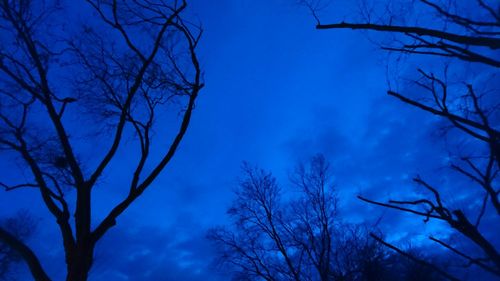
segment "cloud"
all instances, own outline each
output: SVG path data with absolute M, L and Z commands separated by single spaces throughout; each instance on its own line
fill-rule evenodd
M 357 195 L 384 202 L 390 199 L 418 199 L 432 196 L 428 191 L 412 182 L 412 178 L 419 175 L 428 182 L 437 186 L 445 199 L 445 203 L 452 208 L 462 208 L 467 210 L 471 199 L 477 198 L 476 189 L 448 167 L 450 161 L 449 154 L 455 150 L 453 144 L 460 143 L 462 136 L 453 131 L 446 139 L 442 133 L 442 129 L 447 123 L 441 119 L 407 105 L 391 97 L 382 97 L 369 102 L 369 110 L 364 114 L 363 126 L 357 127 L 358 133 L 350 135 L 348 130 L 337 129 L 349 126 L 341 115 L 323 119 L 320 113 L 307 129 L 309 133 L 292 136 L 283 146 L 296 159 L 303 161 L 315 153 L 322 152 L 331 162 L 337 190 L 340 194 L 341 213 L 346 219 L 356 222 L 367 222 L 372 224 L 380 220 L 378 226 L 388 234 L 392 240 L 413 241 L 419 243 L 431 233 L 445 237 L 452 232 L 446 224 L 434 221 L 423 223 L 423 218 L 365 203 L 356 198 Z
M 98 281 L 103 280 L 156 280 L 160 281 L 181 280 L 191 281 L 206 280 L 225 280 L 212 265 L 213 249 L 205 237 L 206 230 L 196 224 L 192 217 L 178 217 L 173 227 L 162 229 L 158 227 L 146 226 L 128 228 L 124 226 L 113 229 L 100 242 L 96 251 L 94 266 L 90 274 L 90 279 Z

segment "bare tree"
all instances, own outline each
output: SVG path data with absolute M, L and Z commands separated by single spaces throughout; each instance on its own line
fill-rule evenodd
M 215 245 L 220 254 L 220 262 L 235 270 L 235 280 L 336 280 L 341 281 L 374 280 L 412 280 L 405 277 L 415 266 L 402 266 L 397 270 L 393 269 L 403 261 L 390 255 L 374 240 L 370 238 L 369 231 L 375 231 L 367 226 L 351 224 L 342 221 L 337 208 L 338 198 L 332 184 L 332 177 L 329 171 L 329 165 L 323 156 L 319 155 L 312 158 L 308 165 L 300 165 L 291 176 L 291 182 L 298 192 L 297 196 L 282 191 L 271 174 L 260 169 L 244 166 L 245 178 L 241 182 L 233 205 L 228 212 L 234 223 L 230 226 L 213 228 L 207 236 Z M 420 280 L 431 280 L 431 274 L 425 273 Z
M 0 5 L 0 29 L 2 40 L 0 44 L 0 147 L 4 152 L 1 157 L 7 161 L 13 159 L 21 164 L 20 171 L 11 171 L 26 178 L 26 182 L 1 182 L 2 187 L 9 191 L 25 188 L 35 189 L 56 223 L 62 236 L 68 280 L 75 281 L 87 280 L 97 242 L 115 225 L 118 218 L 154 181 L 171 160 L 187 130 L 199 92 L 203 86 L 202 73 L 196 52 L 202 29 L 183 19 L 187 1 L 139 0 L 126 1 L 110 0 L 87 0 L 80 3 L 70 1 L 67 5 L 80 5 L 79 10 L 87 13 L 87 23 L 68 26 L 61 21 L 72 12 L 59 1 L 21 1 L 1 0 Z M 129 186 L 123 186 L 128 192 L 101 221 L 92 216 L 92 196 L 96 187 L 105 188 L 100 180 L 121 152 L 136 156 L 135 162 L 130 162 Z M 35 280 L 50 280 L 40 260 L 25 242 L 7 229 L 0 228 L 0 240 L 14 250 L 27 264 Z M 157 117 L 168 118 L 167 112 L 179 110 L 180 124 L 171 133 L 163 123 L 160 132 L 156 123 Z M 152 137 L 159 135 L 157 147 L 153 146 Z M 75 192 L 71 200 L 65 195 Z M 133 141 L 124 142 L 129 135 Z M 85 145 L 94 147 L 85 149 Z
M 359 196 L 362 201 L 420 216 L 426 221 L 431 219 L 444 221 L 467 241 L 475 245 L 480 252 L 477 256 L 466 252 L 450 242 L 428 237 L 433 241 L 454 253 L 466 262 L 466 266 L 474 265 L 496 276 L 500 276 L 500 250 L 494 242 L 494 238 L 485 234 L 481 223 L 486 216 L 497 223 L 500 218 L 499 198 L 500 194 L 497 178 L 500 165 L 500 131 L 498 131 L 498 88 L 486 89 L 479 78 L 474 82 L 464 81 L 458 86 L 448 81 L 446 73 L 440 77 L 431 71 L 422 70 L 418 71 L 419 78 L 411 80 L 421 94 L 415 98 L 390 88 L 388 94 L 409 105 L 447 120 L 454 131 L 461 132 L 473 148 L 454 156 L 449 167 L 463 177 L 463 181 L 468 183 L 470 190 L 463 190 L 471 207 L 476 201 L 483 202 L 471 212 L 451 206 L 441 194 L 440 189 L 419 176 L 414 179 L 415 183 L 428 191 L 430 197 L 411 200 L 393 200 L 382 202 Z M 451 62 L 468 63 L 480 67 L 492 74 L 493 80 L 498 80 L 498 51 L 500 47 L 500 7 L 498 3 L 480 0 L 474 1 L 437 1 L 421 0 L 412 2 L 416 9 L 433 16 L 434 21 L 427 22 L 423 20 L 412 23 L 404 18 L 412 18 L 407 14 L 399 17 L 391 9 L 393 2 L 389 1 L 384 5 L 383 12 L 377 15 L 376 10 L 368 8 L 365 1 L 361 14 L 361 20 L 324 24 L 317 18 L 317 29 L 356 29 L 388 33 L 394 35 L 394 39 L 389 43 L 381 43 L 382 49 L 409 55 L 424 55 L 434 57 L 447 57 Z M 395 246 L 384 242 L 379 236 L 375 239 L 396 250 Z M 444 277 L 455 280 L 453 276 L 442 271 Z M 481 190 L 480 198 L 471 195 Z M 312 10 L 315 6 L 308 5 Z
M 302 195 L 292 206 L 294 216 L 296 219 L 290 223 L 293 225 L 289 228 L 291 237 L 300 245 L 301 250 L 308 256 L 309 260 L 316 269 L 320 277 L 320 280 L 329 280 L 329 276 L 336 273 L 331 272 L 333 261 L 331 259 L 333 255 L 332 250 L 333 243 L 335 242 L 332 236 L 335 230 L 335 226 L 339 225 L 337 221 L 337 197 L 334 191 L 331 181 L 332 176 L 329 170 L 329 165 L 323 155 L 316 155 L 311 161 L 309 167 L 304 167 L 304 165 L 299 165 L 291 179 L 294 184 L 301 191 Z
M 224 260 L 237 266 L 242 269 L 242 274 L 251 277 L 258 277 L 267 280 L 300 280 L 300 254 L 296 253 L 291 249 L 293 246 L 288 238 L 284 221 L 281 198 L 281 190 L 272 175 L 260 169 L 244 164 L 243 169 L 246 178 L 240 182 L 240 188 L 237 192 L 233 205 L 228 211 L 239 231 L 235 233 L 223 228 L 215 229 L 209 233 L 209 238 L 219 244 Z

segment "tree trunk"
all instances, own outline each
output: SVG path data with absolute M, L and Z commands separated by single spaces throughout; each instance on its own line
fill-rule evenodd
M 92 265 L 93 259 L 94 246 L 90 243 L 84 243 L 87 245 L 81 244 L 76 250 L 72 258 L 71 257 L 71 262 L 67 267 L 68 271 L 66 281 L 87 281 L 88 276 L 88 272 L 89 272 Z
M 74 250 L 69 252 L 70 258 L 67 265 L 68 273 L 66 281 L 86 281 L 88 277 L 88 273 L 92 265 L 94 248 L 95 244 L 92 238 L 91 231 L 91 188 L 85 184 L 80 184 L 77 190 L 77 201 L 75 213 L 76 242 L 76 246 Z

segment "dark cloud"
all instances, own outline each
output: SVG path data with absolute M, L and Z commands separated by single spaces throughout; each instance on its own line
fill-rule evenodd
M 98 247 L 95 257 L 95 264 L 90 275 L 91 280 L 157 280 L 161 281 L 180 280 L 196 281 L 201 280 L 224 280 L 222 276 L 211 263 L 214 253 L 212 247 L 205 238 L 205 229 L 196 224 L 192 217 L 186 216 L 179 216 L 171 228 L 162 229 L 154 226 L 130 227 L 118 227 L 112 230 L 101 242 L 102 247 Z

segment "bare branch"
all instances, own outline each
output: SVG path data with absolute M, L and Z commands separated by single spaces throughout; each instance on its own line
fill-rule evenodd
M 47 274 L 44 270 L 38 258 L 32 250 L 28 246 L 5 230 L 0 226 L 0 240 L 6 243 L 20 254 L 27 264 L 29 268 L 32 275 L 36 281 L 51 281 Z
M 414 34 L 421 36 L 429 36 L 462 44 L 488 47 L 492 49 L 500 49 L 500 39 L 491 37 L 477 36 L 472 36 L 460 35 L 443 31 L 419 27 L 395 26 L 389 25 L 369 24 L 371 23 L 361 24 L 340 22 L 342 23 L 330 24 L 320 24 L 315 27 L 318 29 L 355 29 L 370 30 L 392 32 Z
M 415 262 L 431 269 L 435 271 L 441 275 L 442 276 L 449 280 L 457 281 L 461 280 L 451 275 L 432 264 L 421 259 L 419 259 L 408 253 L 402 250 L 391 244 L 384 241 L 384 240 L 372 233 L 369 235 L 378 242 L 391 249 L 395 251 L 399 254 Z

